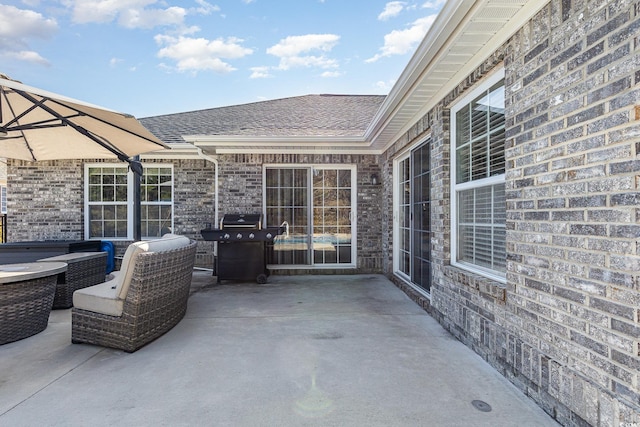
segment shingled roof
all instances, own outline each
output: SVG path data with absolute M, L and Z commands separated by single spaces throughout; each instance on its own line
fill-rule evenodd
M 184 142 L 183 135 L 205 135 L 258 137 L 295 137 L 324 136 L 331 137 L 350 136 L 362 136 L 386 97 L 379 95 L 307 95 L 231 106 L 150 117 L 139 119 L 142 124 L 165 143 Z

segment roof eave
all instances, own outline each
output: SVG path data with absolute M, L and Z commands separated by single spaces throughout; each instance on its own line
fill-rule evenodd
M 241 153 L 297 153 L 301 154 L 320 153 L 367 154 L 381 154 L 372 152 L 369 142 L 361 136 L 244 136 L 212 135 L 188 135 L 183 137 L 185 141 L 208 152 L 214 151 L 218 154 Z
M 431 61 L 439 49 L 445 44 L 449 34 L 453 33 L 461 21 L 460 15 L 464 15 L 473 4 L 475 0 L 451 0 L 446 2 L 437 17 L 403 71 L 379 109 L 365 133 L 365 137 L 369 140 L 373 140 L 380 130 L 387 122 L 402 106 L 402 102 L 414 85 L 419 79 L 420 75 Z
M 505 42 L 547 3 L 536 0 L 523 0 L 519 2 L 511 0 L 449 0 L 445 5 L 398 80 L 381 106 L 365 133 L 365 139 L 371 142 L 372 149 L 383 152 L 392 144 L 400 138 L 422 117 L 459 84 L 464 78 L 475 70 L 494 51 Z M 466 36 L 472 36 L 478 25 L 487 23 L 499 28 L 484 42 L 470 50 L 468 45 L 456 42 Z M 466 56 L 467 60 L 454 69 L 450 65 Z M 487 14 L 493 10 L 499 10 L 504 13 Z

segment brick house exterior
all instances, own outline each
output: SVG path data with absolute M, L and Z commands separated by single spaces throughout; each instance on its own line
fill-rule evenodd
M 393 160 L 398 153 L 429 135 L 431 155 L 431 210 L 433 274 L 430 296 L 392 274 L 395 282 L 437 319 L 451 333 L 474 350 L 563 425 L 634 426 L 640 421 L 640 323 L 638 179 L 640 75 L 639 69 L 640 3 L 629 1 L 553 1 L 546 4 L 505 43 L 500 46 L 407 130 L 380 158 L 385 177 L 392 176 Z M 451 266 L 451 105 L 498 68 L 504 68 L 505 81 L 506 161 L 506 230 L 507 264 L 505 284 Z M 384 209 L 385 248 L 392 246 L 392 206 Z M 391 200 L 393 189 L 387 184 L 385 200 Z M 393 270 L 391 257 L 387 257 L 385 271 Z
M 368 109 L 345 131 L 340 119 L 347 113 L 322 115 L 345 99 L 305 98 L 143 119 L 143 124 L 166 142 L 188 146 L 171 159 L 153 155 L 147 162 L 174 163 L 174 231 L 201 240 L 199 228 L 228 211 L 264 211 L 265 165 L 352 166 L 356 177 L 357 229 L 357 258 L 352 267 L 275 269 L 278 274 L 384 273 L 443 325 L 563 425 L 626 426 L 640 424 L 640 271 L 639 243 L 640 61 L 640 2 L 628 0 L 476 1 L 449 1 L 388 97 L 355 105 Z M 482 107 L 481 91 L 504 85 L 502 172 L 488 178 L 504 188 L 504 220 L 492 218 L 494 237 L 504 232 L 504 266 L 485 268 L 457 259 L 463 235 L 457 225 L 463 216 L 457 196 L 468 189 L 457 174 L 457 115 L 474 97 Z M 84 237 L 83 161 L 59 161 L 36 165 L 10 160 L 8 170 L 10 240 Z M 426 212 L 426 231 L 414 223 L 416 211 L 410 211 L 402 197 L 405 186 L 423 191 L 414 205 Z M 272 113 L 288 103 L 312 100 L 311 106 L 282 112 L 274 122 Z M 199 266 L 212 265 L 210 242 L 200 242 Z M 287 127 L 284 118 L 297 125 L 313 115 L 318 120 L 313 126 Z M 259 111 L 265 122 L 247 123 L 248 109 Z M 426 276 L 413 267 L 420 261 L 428 268 Z M 402 178 L 405 165 L 411 165 L 411 179 Z M 402 212 L 411 212 L 409 227 L 404 222 Z M 418 172 L 415 166 L 423 160 L 429 166 Z M 417 237 L 403 241 L 403 229 Z M 382 183 L 371 182 L 375 174 Z

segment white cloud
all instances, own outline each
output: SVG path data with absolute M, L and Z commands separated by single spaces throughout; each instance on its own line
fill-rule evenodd
M 389 81 L 388 82 L 382 81 L 380 81 L 376 82 L 375 87 L 385 92 L 389 92 L 395 83 L 394 79 Z
M 200 7 L 193 9 L 196 13 L 204 15 L 208 15 L 212 13 L 213 12 L 218 12 L 220 11 L 220 7 L 216 5 L 213 5 L 209 3 L 204 0 L 196 0 L 196 1 L 200 6 Z
M 301 53 L 316 50 L 329 51 L 336 45 L 340 38 L 339 36 L 331 34 L 307 34 L 309 35 L 297 36 L 290 36 L 282 40 L 277 44 L 267 49 L 267 53 L 280 57 L 287 56 L 295 56 Z
M 378 19 L 383 21 L 396 16 L 404 9 L 406 3 L 401 1 L 393 1 L 387 3 L 383 12 L 378 15 Z
M 123 61 L 123 59 L 113 57 L 115 58 L 110 59 L 109 64 L 110 68 L 114 68 L 118 66 L 118 64 L 122 63 Z
M 435 9 L 440 10 L 447 0 L 434 0 L 432 1 L 428 1 L 422 5 L 422 8 Z
M 184 22 L 184 18 L 188 12 L 184 9 L 179 7 L 172 7 L 165 9 L 129 9 L 121 11 L 119 16 L 118 23 L 122 26 L 129 29 L 141 28 L 150 29 L 159 26 L 180 26 Z
M 434 14 L 419 19 L 413 22 L 410 27 L 404 30 L 395 30 L 384 36 L 384 46 L 380 47 L 380 52 L 365 61 L 369 63 L 374 62 L 384 57 L 395 55 L 401 55 L 412 51 L 423 38 L 435 20 L 436 15 Z
M 215 71 L 221 73 L 226 73 L 236 70 L 231 65 L 222 59 L 237 59 L 254 53 L 251 49 L 240 46 L 243 40 L 233 37 L 225 39 L 208 40 L 204 38 L 195 38 L 182 36 L 178 37 L 174 37 L 166 35 L 157 35 L 155 38 L 156 42 L 163 47 L 159 50 L 157 56 L 161 58 L 168 58 L 175 61 L 177 70 L 181 72 Z
M 340 36 L 329 34 L 311 34 L 300 36 L 290 36 L 282 40 L 277 44 L 267 49 L 267 53 L 280 58 L 280 63 L 277 69 L 286 70 L 296 67 L 307 67 L 334 68 L 338 66 L 337 60 L 327 58 L 324 54 L 318 55 L 303 55 L 313 51 L 328 52 L 338 43 Z
M 154 4 L 157 0 L 63 0 L 63 4 L 72 10 L 72 20 L 76 23 L 107 23 L 116 20 L 118 16 L 129 11 L 135 11 L 144 9 L 148 5 Z
M 274 76 L 270 73 L 270 67 L 266 66 L 259 66 L 257 67 L 253 67 L 249 69 L 253 72 L 252 73 L 249 78 L 252 79 L 265 78 L 269 78 Z
M 53 19 L 45 18 L 39 13 L 30 10 L 20 9 L 13 6 L 4 5 L 0 4 L 0 38 L 10 38 L 18 40 L 26 38 L 40 38 L 45 39 L 50 37 L 57 31 L 58 27 L 57 22 Z
M 310 55 L 308 56 L 293 56 L 280 58 L 278 69 L 283 70 L 287 70 L 293 68 L 310 68 L 314 67 L 319 68 L 335 68 L 339 66 L 336 60 L 327 58 L 323 56 L 314 56 Z
M 30 10 L 22 9 L 12 6 L 0 4 L 0 55 L 15 60 L 30 62 L 49 66 L 49 62 L 38 53 L 29 49 L 29 41 L 32 39 L 47 39 L 52 37 L 58 30 L 58 25 L 55 19 L 46 18 L 39 13 Z
M 187 9 L 179 6 L 172 6 L 166 7 L 165 1 L 151 0 L 62 0 L 64 5 L 72 10 L 72 19 L 74 23 L 86 24 L 91 23 L 105 23 L 116 22 L 121 26 L 129 29 L 140 28 L 148 29 L 163 26 L 171 26 L 180 27 L 184 25 L 185 17 L 189 14 L 207 15 L 220 11 L 219 7 L 211 4 L 204 0 L 195 0 L 197 7 Z
M 46 66 L 50 66 L 50 62 L 44 58 L 38 53 L 34 51 L 24 51 L 13 51 L 4 53 L 0 51 L 0 57 L 4 56 L 14 60 L 28 62 Z
M 326 71 L 321 74 L 321 77 L 326 78 L 334 78 L 339 77 L 343 74 L 341 72 L 335 71 Z

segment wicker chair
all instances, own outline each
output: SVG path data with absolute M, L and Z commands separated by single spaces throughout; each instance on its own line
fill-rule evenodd
M 63 262 L 67 263 L 67 268 L 66 272 L 59 275 L 53 305 L 53 309 L 66 309 L 72 306 L 73 291 L 105 282 L 107 261 L 107 252 L 78 252 L 65 254 L 38 260 L 40 262 Z
M 98 285 L 75 291 L 73 296 L 72 321 L 72 342 L 93 344 L 133 352 L 167 332 L 183 318 L 186 312 L 196 250 L 196 242 L 185 237 L 173 235 L 165 235 L 162 239 L 132 243 L 127 249 L 120 271 L 112 273 L 112 279 Z

